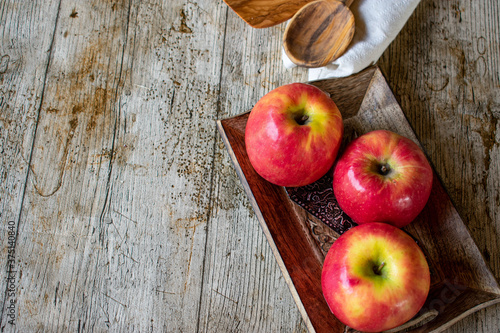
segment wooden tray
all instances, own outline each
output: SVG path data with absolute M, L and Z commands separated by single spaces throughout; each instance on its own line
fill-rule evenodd
M 247 157 L 244 142 L 244 132 L 249 112 L 217 122 L 218 128 L 237 172 L 297 305 L 310 332 L 344 332 L 353 330 L 344 326 L 330 311 L 323 297 L 321 287 L 321 271 L 325 253 L 342 230 L 335 231 L 309 212 L 290 199 L 285 188 L 273 185 L 256 174 Z M 432 192 L 428 203 L 417 219 L 403 229 L 417 241 L 426 255 L 431 271 L 431 289 L 427 300 L 420 313 L 411 322 L 391 331 L 439 332 L 468 315 L 487 306 L 500 302 L 500 288 L 437 176 L 435 176 Z M 347 78 L 311 82 L 330 94 L 344 116 L 345 132 L 343 145 L 358 135 L 377 129 L 387 129 L 418 141 L 379 69 L 373 66 L 360 73 Z

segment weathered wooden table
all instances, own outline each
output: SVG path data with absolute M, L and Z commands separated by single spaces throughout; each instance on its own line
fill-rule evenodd
M 0 5 L 0 219 L 1 305 L 0 330 L 24 332 L 102 331 L 225 332 L 302 332 L 306 329 L 215 127 L 217 120 L 247 111 L 263 94 L 280 85 L 308 79 L 305 68 L 285 69 L 280 58 L 284 24 L 266 29 L 251 29 L 221 1 L 1 0 Z M 438 1 L 422 0 L 409 21 L 378 63 L 493 274 L 500 281 L 500 3 L 496 0 L 475 1 L 469 0 Z M 452 332 L 500 332 L 500 306 L 496 305 L 475 313 L 448 329 Z

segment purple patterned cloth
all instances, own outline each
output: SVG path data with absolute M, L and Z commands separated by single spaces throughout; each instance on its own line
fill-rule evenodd
M 290 199 L 306 210 L 339 234 L 343 233 L 356 225 L 348 215 L 341 210 L 334 195 L 333 188 L 333 179 L 330 171 L 319 180 L 309 185 L 301 187 L 287 187 L 286 191 Z

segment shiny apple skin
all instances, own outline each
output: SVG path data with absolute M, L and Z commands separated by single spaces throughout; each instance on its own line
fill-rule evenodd
M 428 264 L 422 251 L 413 239 L 400 229 L 385 223 L 368 223 L 351 228 L 336 240 L 330 249 L 325 260 L 322 273 L 322 288 L 325 299 L 334 315 L 342 322 L 348 326 L 357 330 L 368 332 L 378 332 L 390 329 L 404 324 L 420 311 L 428 295 L 430 286 L 430 274 Z M 373 267 L 380 267 L 384 263 L 379 276 L 374 272 Z
M 249 116 L 245 131 L 245 144 L 249 160 L 256 172 L 266 180 L 276 185 L 291 187 L 303 186 L 312 183 L 322 177 L 332 166 L 337 156 L 341 142 L 344 128 L 341 114 L 336 105 L 325 92 L 312 85 L 301 83 L 293 83 L 276 88 L 268 93 L 257 102 Z M 308 117 L 306 124 L 300 124 L 296 121 L 302 114 Z
M 385 222 L 401 228 L 413 221 L 423 209 L 427 202 L 431 192 L 433 177 L 433 171 L 422 150 L 411 140 L 396 133 L 384 130 L 377 130 L 365 134 L 352 141 L 340 157 L 335 167 L 333 185 L 334 193 L 340 207 L 358 224 L 373 222 Z M 387 175 L 381 175 L 379 170 L 373 166 L 377 164 L 386 164 L 390 167 L 391 173 Z

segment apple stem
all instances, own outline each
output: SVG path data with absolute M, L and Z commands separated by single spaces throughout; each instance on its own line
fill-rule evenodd
M 374 266 L 373 270 L 376 275 L 381 275 L 381 272 L 384 266 L 385 266 L 385 262 L 383 262 L 377 267 L 378 266 Z
M 309 118 L 309 116 L 304 114 L 299 117 L 296 117 L 295 120 L 299 125 L 302 125 L 306 124 L 306 123 Z
M 386 164 L 383 164 L 379 165 L 379 173 L 384 176 L 388 174 L 390 171 L 390 167 Z

